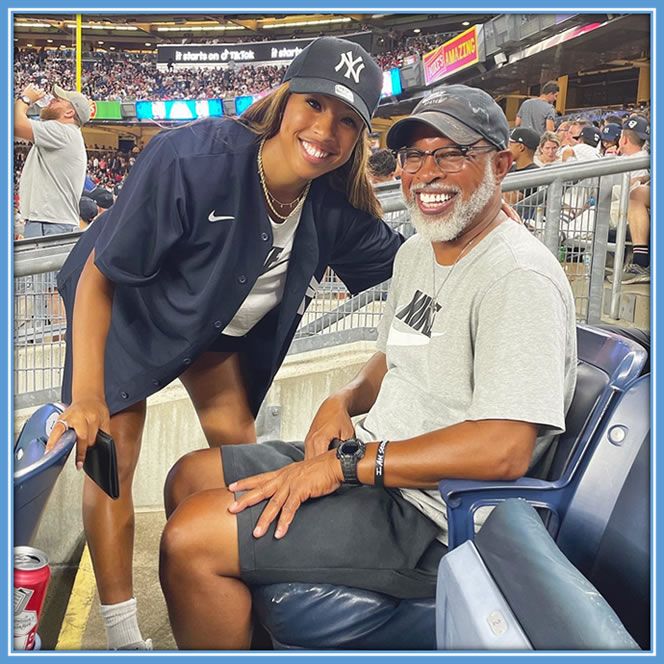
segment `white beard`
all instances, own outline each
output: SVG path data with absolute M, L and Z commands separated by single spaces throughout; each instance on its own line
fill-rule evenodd
M 487 160 L 484 176 L 482 181 L 470 198 L 466 200 L 461 199 L 461 188 L 445 186 L 446 191 L 452 189 L 458 194 L 451 210 L 443 215 L 427 215 L 422 212 L 414 199 L 414 194 L 411 200 L 407 199 L 402 191 L 405 204 L 410 213 L 410 219 L 416 231 L 424 239 L 430 242 L 449 242 L 459 237 L 489 201 L 494 194 L 497 186 L 497 181 L 494 174 L 491 160 Z M 436 189 L 436 184 L 427 186 L 428 190 Z M 423 188 L 420 184 L 415 190 Z

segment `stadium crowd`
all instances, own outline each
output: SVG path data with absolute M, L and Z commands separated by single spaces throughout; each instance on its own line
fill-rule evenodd
M 156 53 L 140 53 L 99 50 L 83 55 L 82 92 L 94 100 L 211 98 L 228 95 L 241 95 L 262 92 L 278 84 L 285 70 L 283 66 L 258 66 L 248 65 L 222 69 L 200 68 L 169 68 L 162 70 L 157 68 Z M 74 88 L 74 54 L 70 49 L 42 49 L 16 49 L 14 71 L 15 89 L 21 89 L 29 83 L 41 86 L 57 80 L 62 87 L 69 89 Z M 382 39 L 382 47 L 388 50 L 374 55 L 383 69 L 401 66 L 408 56 L 420 56 L 452 37 L 451 33 L 411 36 L 391 31 Z M 208 40 L 202 43 L 222 43 L 224 40 Z

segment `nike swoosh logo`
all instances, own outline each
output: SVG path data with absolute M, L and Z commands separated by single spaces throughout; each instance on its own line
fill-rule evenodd
M 213 210 L 209 215 L 208 220 L 211 222 L 215 222 L 225 220 L 234 220 L 234 216 L 217 216 L 213 213 L 216 212 Z

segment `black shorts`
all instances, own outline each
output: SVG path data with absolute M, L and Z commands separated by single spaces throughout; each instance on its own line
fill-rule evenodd
M 238 514 L 238 530 L 241 577 L 247 584 L 261 585 L 286 582 L 325 583 L 355 587 L 403 598 L 435 597 L 437 566 L 447 548 L 436 539 L 440 528 L 402 497 L 398 490 L 376 488 L 369 486 L 352 487 L 344 486 L 331 495 L 305 502 L 299 509 L 286 535 L 280 541 L 274 538 L 275 520 L 262 538 L 253 538 L 252 531 L 265 505 L 265 501 Z M 247 445 L 230 445 L 221 448 L 225 484 L 245 477 L 279 468 L 304 458 L 302 443 L 267 442 Z
M 245 350 L 247 346 L 247 340 L 246 336 L 238 336 L 240 337 L 220 334 L 207 349 L 208 352 L 228 352 L 232 353 L 241 352 Z

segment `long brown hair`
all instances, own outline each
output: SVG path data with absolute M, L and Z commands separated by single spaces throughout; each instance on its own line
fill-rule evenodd
M 376 217 L 382 217 L 382 209 L 367 175 L 367 163 L 370 152 L 366 127 L 363 127 L 357 142 L 347 162 L 333 171 L 325 175 L 331 187 L 344 194 L 352 206 Z M 266 139 L 272 138 L 279 132 L 286 105 L 291 94 L 288 83 L 284 83 L 269 94 L 252 104 L 240 117 L 239 121 L 256 134 Z

